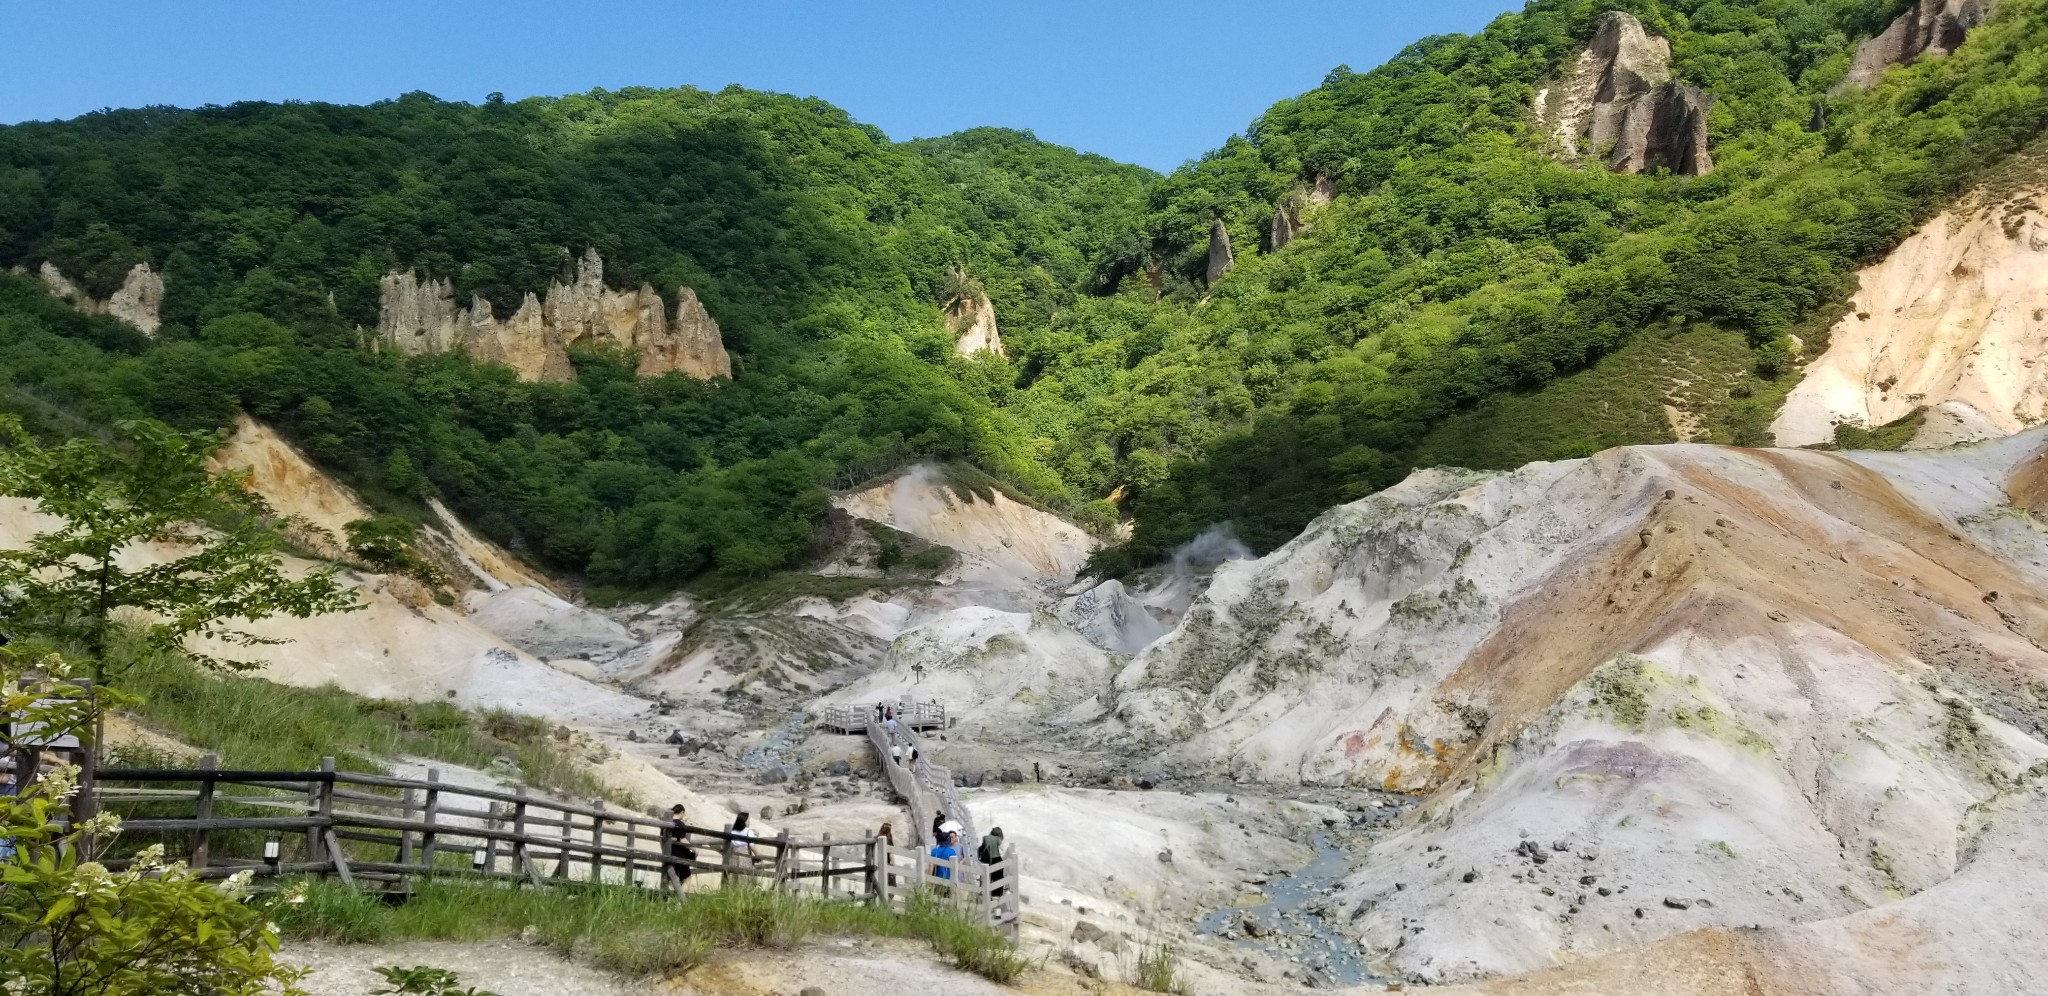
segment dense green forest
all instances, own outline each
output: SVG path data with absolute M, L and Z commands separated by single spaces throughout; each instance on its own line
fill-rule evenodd
M 916 459 L 964 460 L 1093 528 L 1135 514 L 1136 537 L 1099 560 L 1110 571 L 1150 561 L 1209 524 L 1228 521 L 1257 549 L 1281 543 L 1323 507 L 1386 486 L 1421 461 L 1499 466 L 1666 438 L 1657 370 L 1684 369 L 1710 439 L 1756 443 L 1796 370 L 1786 336 L 1812 337 L 1845 301 L 1853 273 L 2048 123 L 2048 0 L 2006 0 L 1959 52 L 1895 71 L 1869 92 L 1840 88 L 1853 48 L 1909 5 L 1902 0 L 1537 0 L 1474 35 L 1424 39 L 1372 72 L 1333 71 L 1318 89 L 1280 103 L 1214 152 L 1164 177 L 993 128 L 898 144 L 822 102 L 747 91 L 631 90 L 470 106 L 416 94 L 363 108 L 300 104 L 118 111 L 0 129 L 0 268 L 52 262 L 102 296 L 139 260 L 165 274 L 165 327 L 155 339 L 55 303 L 31 278 L 0 276 L 0 402 L 58 433 L 143 414 L 187 426 L 220 425 L 242 408 L 277 423 L 378 502 L 402 510 L 436 493 L 497 539 L 604 584 L 641 587 L 769 571 L 805 558 L 826 493 Z M 603 253 L 612 285 L 693 286 L 723 327 L 736 369 L 731 382 L 635 377 L 626 358 L 578 353 L 575 382 L 530 384 L 460 356 L 404 357 L 365 349 L 357 328 L 376 325 L 378 276 L 411 266 L 487 297 L 502 314 L 566 270 L 586 245 Z M 1533 94 L 1580 50 L 1602 10 L 1620 7 L 1671 40 L 1679 78 L 1713 92 L 1711 176 L 1619 175 L 1556 161 L 1533 128 Z M 1001 321 L 1009 358 L 957 358 L 938 311 L 954 265 L 987 287 Z M 1335 180 L 1336 202 L 1310 211 L 1310 232 L 1275 252 L 1260 246 L 1275 203 L 1319 174 Z M 1211 223 L 1221 218 L 1234 236 L 1238 267 L 1212 287 L 1201 273 Z

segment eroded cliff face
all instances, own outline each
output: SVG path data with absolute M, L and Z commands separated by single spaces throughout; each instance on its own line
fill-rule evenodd
M 1857 49 L 1844 85 L 1866 87 L 1873 83 L 1888 69 L 1910 64 L 1926 54 L 1945 55 L 1960 45 L 1968 32 L 1988 20 L 1993 6 L 1992 0 L 1918 0 L 1913 7 L 1902 14 L 1882 33 L 1861 43 Z
M 146 262 L 135 264 L 127 274 L 121 286 L 105 300 L 94 299 L 70 280 L 53 264 L 45 261 L 39 269 L 38 276 L 53 295 L 68 301 L 80 310 L 89 314 L 105 314 L 127 322 L 146 334 L 153 335 L 161 325 L 160 314 L 164 291 L 163 279 Z
M 510 317 L 499 321 L 487 300 L 475 296 L 468 308 L 457 308 L 449 280 L 422 279 L 411 271 L 393 272 L 382 278 L 378 338 L 381 344 L 411 354 L 463 351 L 478 360 L 514 367 L 523 381 L 559 381 L 574 378 L 567 347 L 584 342 L 633 350 L 638 354 L 638 374 L 652 377 L 675 370 L 699 379 L 731 376 L 731 365 L 718 326 L 689 287 L 679 288 L 675 318 L 666 317 L 661 297 L 646 283 L 631 291 L 615 291 L 604 286 L 602 257 L 592 248 L 580 259 L 574 282 L 551 284 L 544 299 L 530 292 Z
M 1612 10 L 1603 15 L 1589 44 L 1565 78 L 1537 93 L 1534 111 L 1564 157 L 1575 160 L 1587 155 L 1598 157 L 1613 172 L 1634 173 L 1661 168 L 1680 175 L 1704 175 L 1712 170 L 1706 118 L 1714 97 L 1672 79 L 1669 40 L 1649 34 L 1633 15 Z
M 1883 260 L 1862 273 L 1848 314 L 1832 329 L 1826 350 L 1808 367 L 1772 427 L 1779 445 L 1802 446 L 1831 440 L 1837 424 L 1882 425 L 1925 405 L 1930 411 L 1927 426 L 1915 437 L 1917 445 L 1936 445 L 2011 433 L 2048 418 L 2048 257 L 2048 189 L 2037 183 L 2018 193 L 1994 197 L 1978 191 L 1928 223 Z
M 954 297 L 946 307 L 945 318 L 947 327 L 956 337 L 956 353 L 969 357 L 984 353 L 1006 356 L 992 304 L 985 293 L 975 292 Z

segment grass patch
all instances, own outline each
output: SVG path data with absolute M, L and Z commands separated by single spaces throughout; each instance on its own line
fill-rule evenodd
M 1903 450 L 1926 421 L 1927 408 L 1921 405 L 1900 418 L 1871 429 L 1852 421 L 1844 421 L 1835 427 L 1832 446 L 1827 448 L 1839 450 L 1872 450 L 1895 451 Z
M 949 963 L 1000 983 L 1013 980 L 1030 966 L 1011 942 L 988 926 L 965 921 L 932 899 L 915 900 L 902 915 L 877 907 L 798 896 L 760 888 L 736 887 L 693 893 L 682 899 L 632 887 L 565 885 L 540 890 L 429 880 L 406 902 L 390 906 L 375 896 L 334 882 L 308 882 L 302 903 L 276 903 L 271 916 L 286 937 L 354 944 L 401 940 L 475 941 L 524 935 L 562 954 L 629 976 L 671 976 L 697 967 L 714 947 L 794 948 L 815 935 L 923 938 Z
M 1415 461 L 1418 466 L 1444 465 L 1507 470 L 1532 461 L 1583 457 L 1615 445 L 1670 443 L 1675 437 L 1664 409 L 1667 403 L 1691 415 L 1697 424 L 1693 441 L 1767 446 L 1767 428 L 1777 406 L 1798 376 L 1790 371 L 1768 380 L 1751 372 L 1752 351 L 1741 333 L 1702 324 L 1682 329 L 1651 329 L 1639 334 L 1586 369 L 1564 376 L 1532 392 L 1498 395 L 1443 421 L 1419 446 Z

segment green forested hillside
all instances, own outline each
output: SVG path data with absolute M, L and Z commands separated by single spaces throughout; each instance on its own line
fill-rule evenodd
M 0 267 L 52 261 L 100 295 L 145 259 L 165 274 L 167 326 L 155 340 L 57 306 L 29 279 L 0 277 L 0 368 L 12 386 L 5 400 L 57 432 L 142 413 L 189 425 L 222 423 L 240 406 L 277 422 L 387 505 L 438 493 L 496 537 L 606 584 L 675 584 L 710 570 L 758 574 L 804 557 L 824 493 L 916 458 L 964 459 L 1095 527 L 1134 512 L 1137 536 L 1102 566 L 1143 562 L 1214 522 L 1229 521 L 1257 548 L 1282 542 L 1324 506 L 1387 485 L 1420 460 L 1500 465 L 1667 437 L 1658 403 L 1682 382 L 1712 439 L 1753 443 L 1792 376 L 1784 336 L 1826 324 L 1854 272 L 2048 121 L 2048 0 L 2006 0 L 1958 53 L 1894 72 L 1870 92 L 1839 89 L 1853 47 L 1908 6 L 1903 0 L 1539 0 L 1474 35 L 1425 39 L 1373 72 L 1333 71 L 1319 88 L 1276 105 L 1244 134 L 1166 178 L 992 128 L 897 144 L 822 102 L 745 91 L 637 90 L 467 106 L 415 95 L 365 108 L 302 104 L 126 111 L 0 129 Z M 725 329 L 734 380 L 635 379 L 620 357 L 578 355 L 575 383 L 527 384 L 458 356 L 403 358 L 364 350 L 355 329 L 375 325 L 379 275 L 412 266 L 487 296 L 502 315 L 592 245 L 604 253 L 612 285 L 693 286 Z M 1601 11 L 1619 6 L 1671 41 L 1679 78 L 1715 93 L 1711 176 L 1617 175 L 1555 161 L 1533 128 L 1531 98 L 1583 45 Z M 937 312 L 948 269 L 959 264 L 989 290 L 1010 357 L 959 360 Z M 1275 202 L 1320 174 L 1335 180 L 1337 201 L 1308 215 L 1312 231 L 1275 253 L 1260 248 Z M 1239 265 L 1212 288 L 1201 277 L 1209 226 L 1219 218 L 1230 227 Z

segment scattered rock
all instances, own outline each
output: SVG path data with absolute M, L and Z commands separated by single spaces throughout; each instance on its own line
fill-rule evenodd
M 1070 936 L 1075 943 L 1094 943 L 1106 936 L 1106 930 L 1088 921 L 1078 921 L 1075 926 Z
M 1473 883 L 1481 878 L 1480 872 L 1476 869 L 1470 869 L 1460 877 L 1463 883 Z
M 1173 855 L 1171 849 L 1163 849 L 1157 853 L 1157 860 L 1164 864 L 1169 864 L 1173 863 Z
M 1021 770 L 1016 768 L 1007 768 L 1002 770 L 1000 777 L 1000 781 L 1005 784 L 1021 784 L 1025 779 Z
M 1687 910 L 1691 908 L 1692 904 L 1690 901 L 1672 897 L 1665 897 L 1662 902 L 1665 907 L 1676 910 Z
M 852 771 L 851 761 L 844 759 L 839 759 L 831 762 L 825 768 L 825 772 L 828 776 L 843 777 L 850 775 Z

